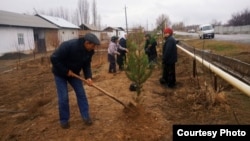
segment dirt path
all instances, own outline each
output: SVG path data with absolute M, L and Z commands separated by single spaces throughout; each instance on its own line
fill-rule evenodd
M 70 102 L 71 118 L 70 120 L 71 128 L 66 130 L 61 129 L 58 122 L 58 112 L 56 91 L 50 64 L 41 64 L 40 60 L 34 60 L 22 65 L 21 70 L 0 74 L 0 122 L 1 126 L 0 133 L 0 140 L 11 141 L 11 140 L 26 141 L 32 140 L 41 141 L 47 140 L 74 141 L 106 141 L 110 140 L 121 141 L 133 141 L 137 140 L 144 141 L 172 141 L 172 124 L 250 124 L 250 107 L 249 98 L 221 80 L 219 81 L 222 92 L 217 93 L 214 92 L 210 85 L 212 77 L 210 73 L 200 68 L 198 70 L 198 78 L 192 78 L 192 59 L 179 51 L 179 59 L 177 65 L 177 87 L 174 89 L 167 89 L 161 86 L 158 80 L 161 74 L 160 66 L 156 67 L 152 75 L 146 82 L 143 87 L 144 102 L 139 108 L 140 114 L 136 116 L 132 116 L 124 112 L 122 106 L 92 87 L 84 86 L 86 90 L 89 101 L 90 111 L 94 124 L 91 126 L 84 125 L 81 119 L 77 105 L 75 95 L 70 86 Z M 128 80 L 124 72 L 120 72 L 115 75 L 107 73 L 108 65 L 105 53 L 97 54 L 93 60 L 93 73 L 95 84 L 111 93 L 125 103 L 129 103 L 132 99 L 134 92 L 129 91 L 130 80 Z M 204 86 L 206 81 L 207 87 Z

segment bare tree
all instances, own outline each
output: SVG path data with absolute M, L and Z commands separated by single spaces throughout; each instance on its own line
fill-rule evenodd
M 89 24 L 89 4 L 87 0 L 78 0 L 78 4 L 79 18 L 80 24 L 84 23 Z
M 102 16 L 98 15 L 97 24 L 98 29 L 101 29 L 101 17 Z
M 183 31 L 185 30 L 185 24 L 183 22 L 179 22 L 172 25 L 172 27 L 173 29 Z
M 90 20 L 89 11 L 89 4 L 87 0 L 85 0 L 84 9 L 84 16 L 83 14 L 84 19 L 84 23 L 89 24 L 89 18 Z
M 59 7 L 55 9 L 50 9 L 49 11 L 39 10 L 35 13 L 44 14 L 49 16 L 53 16 L 62 18 L 68 21 L 71 21 L 69 14 L 69 13 L 68 9 L 61 7 Z
M 93 0 L 92 7 L 93 21 L 93 25 L 96 26 L 97 26 L 97 11 L 96 4 L 96 0 Z
M 239 13 L 233 14 L 231 19 L 228 21 L 228 25 L 237 26 L 246 25 L 250 25 L 250 10 L 246 9 L 245 10 Z
M 77 8 L 71 16 L 71 22 L 76 25 L 80 25 L 81 23 L 80 18 L 79 20 L 80 15 L 78 11 L 78 10 Z
M 161 14 L 156 20 L 157 31 L 158 30 L 159 30 L 163 31 L 165 27 L 167 27 L 171 25 L 171 22 L 168 16 L 164 14 Z
M 84 7 L 84 0 L 78 0 L 78 6 L 79 14 L 79 18 L 80 24 L 83 23 Z
M 90 23 L 90 19 L 89 4 L 88 0 L 78 0 L 78 6 L 76 9 L 76 11 L 71 12 L 67 9 L 62 7 L 50 9 L 51 10 L 38 10 L 34 9 L 34 13 L 37 14 L 43 14 L 51 16 L 59 17 L 71 22 L 77 25 L 84 23 L 88 24 Z M 98 23 L 99 22 L 97 18 L 98 18 L 97 15 L 96 1 L 94 0 L 93 3 L 93 23 L 96 27 Z
M 56 12 L 60 15 L 58 16 L 66 20 L 70 21 L 68 9 L 61 7 L 59 9 L 58 7 L 58 12 Z

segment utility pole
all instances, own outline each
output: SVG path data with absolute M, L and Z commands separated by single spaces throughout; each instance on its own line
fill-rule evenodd
M 125 7 L 125 15 L 126 27 L 126 31 L 128 35 L 128 30 L 127 17 L 126 4 Z
M 38 14 L 37 10 L 34 8 L 33 9 L 36 15 L 37 14 Z
M 147 32 L 149 31 L 148 26 L 148 20 L 147 18 L 147 22 L 146 26 Z

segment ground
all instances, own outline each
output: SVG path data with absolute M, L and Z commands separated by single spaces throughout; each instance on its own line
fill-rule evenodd
M 84 85 L 90 105 L 90 114 L 93 120 L 93 126 L 88 126 L 84 125 L 81 119 L 78 108 L 75 95 L 71 87 L 69 87 L 71 116 L 70 121 L 71 127 L 68 129 L 61 129 L 58 120 L 58 108 L 56 91 L 53 76 L 51 72 L 51 65 L 47 57 L 32 59 L 22 62 L 18 70 L 7 71 L 0 74 L 0 141 L 27 141 L 31 140 L 42 141 L 48 140 L 73 141 L 108 141 L 112 140 L 117 141 L 172 141 L 172 124 L 250 124 L 250 108 L 249 97 L 244 94 L 222 80 L 218 80 L 219 90 L 214 91 L 212 87 L 212 81 L 213 75 L 208 70 L 201 66 L 197 66 L 197 77 L 193 78 L 192 65 L 192 59 L 180 50 L 178 50 L 178 62 L 176 65 L 177 87 L 173 89 L 166 88 L 159 84 L 159 80 L 161 73 L 161 65 L 156 65 L 152 75 L 143 85 L 143 101 L 140 105 L 136 105 L 136 113 L 124 111 L 124 107 L 95 88 Z M 93 56 L 93 79 L 96 85 L 108 92 L 126 104 L 133 102 L 133 96 L 136 94 L 128 89 L 131 82 L 126 76 L 124 71 L 120 71 L 116 74 L 112 74 L 108 73 L 107 53 L 99 51 Z M 16 62 L 10 62 L 15 66 Z

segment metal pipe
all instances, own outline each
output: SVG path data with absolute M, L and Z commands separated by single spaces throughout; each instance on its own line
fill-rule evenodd
M 179 45 L 177 45 L 177 47 L 189 55 L 193 57 L 197 60 L 202 64 L 206 66 L 206 67 L 210 69 L 219 76 L 238 89 L 247 95 L 250 96 L 250 86 L 247 84 L 234 77 L 227 73 L 210 63 L 203 59 L 198 56 L 195 55 L 183 48 Z

